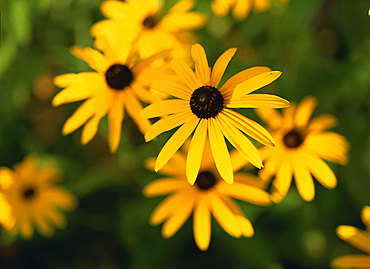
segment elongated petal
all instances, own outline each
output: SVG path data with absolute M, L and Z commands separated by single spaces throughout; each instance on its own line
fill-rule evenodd
M 190 89 L 194 90 L 201 86 L 202 86 L 197 78 L 194 73 L 189 66 L 182 62 L 178 60 L 175 59 L 171 61 L 171 65 L 176 74 L 178 75 L 189 88 Z
M 152 88 L 160 92 L 162 92 L 181 99 L 186 100 L 190 100 L 191 95 L 193 91 L 182 83 L 177 81 L 171 80 L 157 80 L 152 83 Z M 194 90 L 196 89 L 195 87 Z
M 277 129 L 281 127 L 283 123 L 283 118 L 277 111 L 277 110 L 269 108 L 259 108 L 255 109 L 256 114 L 266 123 L 270 129 Z
M 201 85 L 208 85 L 210 82 L 210 68 L 209 68 L 207 59 L 206 54 L 203 47 L 199 44 L 194 44 L 191 49 L 191 54 L 193 59 L 195 63 L 195 73 Z
M 65 123 L 62 131 L 63 135 L 67 135 L 71 133 L 77 129 L 81 126 L 90 118 L 96 113 L 96 109 L 98 105 L 97 103 L 97 99 L 93 98 L 95 99 L 90 99 L 84 102 Z
M 227 183 L 232 184 L 234 180 L 232 167 L 230 158 L 228 150 L 225 142 L 224 137 L 216 120 L 211 117 L 208 121 L 208 131 L 210 146 L 215 163 L 220 175 Z
M 335 175 L 328 165 L 323 161 L 319 158 L 315 156 L 311 156 L 310 154 L 306 154 L 305 157 L 306 163 L 314 177 L 321 183 L 324 187 L 332 189 L 336 186 L 337 182 Z
M 74 47 L 71 49 L 71 53 L 75 56 L 81 59 L 87 63 L 91 68 L 101 73 L 105 73 L 108 68 L 109 68 L 109 64 L 110 64 L 106 57 L 98 51 L 94 49 L 86 47 L 85 48 L 81 47 Z
M 150 217 L 150 224 L 153 225 L 158 225 L 170 216 L 171 216 L 173 212 L 177 210 L 177 208 L 181 207 L 183 202 L 187 200 L 187 198 L 188 192 L 182 192 L 180 193 L 176 193 L 170 196 L 165 199 L 155 208 Z
M 355 227 L 343 225 L 342 225 L 337 228 L 336 232 L 339 237 L 355 247 L 365 252 L 370 254 L 370 236 L 367 231 L 363 231 Z
M 167 32 L 171 32 L 176 33 L 178 32 L 190 30 L 198 28 L 204 25 L 206 21 L 206 17 L 202 14 L 194 12 L 189 12 L 185 13 L 180 13 L 168 14 L 164 17 L 162 19 L 157 26 Z
M 243 96 L 239 98 L 231 98 L 230 103 L 226 105 L 227 107 L 234 108 L 282 108 L 289 107 L 290 103 L 286 100 L 278 96 L 269 94 L 252 94 L 244 96 Z
M 211 219 L 210 210 L 205 199 L 200 199 L 197 205 L 195 206 L 193 218 L 193 227 L 194 239 L 197 245 L 200 250 L 207 250 L 210 242 L 211 236 Z
M 94 72 L 80 72 L 82 73 L 74 74 L 76 73 L 71 73 L 60 75 L 54 78 L 53 81 L 56 86 L 59 87 L 63 88 L 68 87 L 74 85 L 82 85 L 80 86 L 87 84 L 85 83 L 91 81 L 95 81 L 100 77 L 101 79 L 102 75 L 101 74 Z
M 207 121 L 205 120 L 200 120 L 199 124 L 195 131 L 189 147 L 188 155 L 187 156 L 186 169 L 186 173 L 188 181 L 192 186 L 195 183 L 199 170 L 201 163 L 204 148 L 205 142 L 207 135 Z
M 329 114 L 324 114 L 317 117 L 316 117 L 309 122 L 308 128 L 308 132 L 320 132 L 333 127 L 337 125 L 337 119 L 333 116 Z
M 173 155 L 181 146 L 191 134 L 197 126 L 199 121 L 198 117 L 192 116 L 194 117 L 189 118 L 187 122 L 180 127 L 171 137 L 164 146 L 160 152 L 158 156 L 156 161 L 155 170 L 156 172 L 164 166 L 169 160 Z
M 236 48 L 233 48 L 229 49 L 220 56 L 217 60 L 213 67 L 211 77 L 211 86 L 215 87 L 217 88 L 228 65 L 230 61 L 235 54 L 237 49 Z
M 194 1 L 192 0 L 181 0 L 174 4 L 174 5 L 169 11 L 169 13 L 181 13 L 186 12 L 193 8 L 194 4 Z
M 262 144 L 266 145 L 275 146 L 275 143 L 273 138 L 267 130 L 260 125 L 254 121 L 232 110 L 226 109 L 224 109 L 221 115 L 225 115 L 228 119 L 224 120 L 229 120 L 234 126 L 242 131 L 249 136 L 256 140 Z
M 221 127 L 222 132 L 231 144 L 247 159 L 250 163 L 258 168 L 263 168 L 262 161 L 256 148 L 246 136 L 234 126 L 232 124 L 228 123 L 227 119 L 224 119 L 223 115 L 219 115 L 218 120 L 219 118 L 220 129 Z
M 142 133 L 143 133 L 144 135 L 151 125 L 148 119 L 145 118 L 141 116 L 141 113 L 143 109 L 142 105 L 132 93 L 132 92 L 127 91 L 125 95 L 121 98 L 125 105 L 128 114 L 134 121 Z
M 97 114 L 91 118 L 85 125 L 82 132 L 81 139 L 81 144 L 85 145 L 86 144 L 91 141 L 96 134 L 98 130 L 100 119 L 105 115 L 97 115 Z
M 363 222 L 366 226 L 368 229 L 369 231 L 370 229 L 370 206 L 364 206 L 361 212 L 361 218 Z
M 294 162 L 293 171 L 297 188 L 298 191 L 301 197 L 306 201 L 310 201 L 314 198 L 315 194 L 315 189 L 313 180 L 309 170 L 305 161 L 301 156 L 299 153 L 295 155 Z
M 277 79 L 281 74 L 281 72 L 279 71 L 273 71 L 269 72 L 263 73 L 246 80 L 235 86 L 234 91 L 232 94 L 231 98 L 234 99 L 238 98 L 250 93 L 263 87 L 271 83 Z
M 246 1 L 242 0 L 244 1 L 236 1 L 234 8 L 232 10 L 233 17 L 237 20 L 241 20 L 245 19 L 248 15 L 252 7 L 252 1 L 248 0 Z M 254 3 L 256 3 L 255 1 Z
M 161 169 L 161 174 L 172 176 L 177 176 L 175 177 L 179 179 L 181 178 L 186 179 L 185 171 L 186 161 L 186 156 L 180 152 L 176 152 L 166 165 Z M 150 170 L 155 170 L 155 162 L 156 158 L 149 158 L 145 163 L 145 167 L 146 167 Z M 179 167 L 183 167 L 185 169 L 179 169 Z
M 146 118 L 151 118 L 163 116 L 166 116 L 170 114 L 175 114 L 180 113 L 184 111 L 189 110 L 189 103 L 190 102 L 182 100 L 172 99 L 170 100 L 166 100 L 155 103 L 152 104 L 144 108 L 142 112 L 141 111 L 141 116 L 145 117 Z
M 364 255 L 358 254 L 360 255 L 346 255 L 336 258 L 332 261 L 330 265 L 332 268 L 351 269 L 355 268 L 358 269 L 366 269 L 370 268 L 370 256 L 368 255 Z
M 261 74 L 271 71 L 272 70 L 266 67 L 253 67 L 242 71 L 233 76 L 229 79 L 226 82 L 220 89 L 221 92 L 224 97 L 229 97 L 231 96 L 236 85 L 240 84 L 242 82 L 258 75 Z
M 294 122 L 295 126 L 299 127 L 303 127 L 307 125 L 313 111 L 317 104 L 317 100 L 316 98 L 312 96 L 308 96 L 303 99 L 297 108 L 294 117 Z
M 188 111 L 184 111 L 186 112 L 183 112 L 171 115 L 159 120 L 151 126 L 145 134 L 145 138 L 146 142 L 150 141 L 162 133 L 170 130 L 178 126 L 183 124 L 191 118 L 192 118 L 192 113 L 191 115 Z
M 252 237 L 254 234 L 254 230 L 252 225 L 250 221 L 246 218 L 242 216 L 238 215 L 236 217 L 238 225 L 242 233 L 242 236 L 245 237 Z
M 217 195 L 213 193 L 209 193 L 209 203 L 213 215 L 222 228 L 228 233 L 232 236 L 237 238 L 241 237 L 242 234 L 234 214 L 232 212 L 225 204 Z
M 54 235 L 54 228 L 45 220 L 44 216 L 42 217 L 40 216 L 35 218 L 35 222 L 37 229 L 42 235 L 46 237 L 50 237 Z
M 276 175 L 276 177 L 272 184 L 272 200 L 276 203 L 280 203 L 282 200 L 286 195 L 290 187 L 292 179 L 292 170 L 290 158 L 286 155 L 286 160 L 282 161 L 281 165 L 278 169 Z M 268 168 L 268 164 L 266 161 L 265 166 L 265 168 Z
M 109 148 L 112 153 L 116 152 L 117 149 L 120 141 L 121 135 L 122 123 L 124 115 L 124 111 L 123 106 L 119 98 L 113 102 L 113 103 L 112 107 L 108 114 L 108 122 L 109 126 L 108 133 L 108 140 Z
M 163 179 L 159 179 L 152 182 L 146 185 L 143 190 L 143 194 L 148 197 L 151 197 L 165 195 L 173 192 L 182 187 L 184 187 L 184 181 L 178 179 L 164 178 Z

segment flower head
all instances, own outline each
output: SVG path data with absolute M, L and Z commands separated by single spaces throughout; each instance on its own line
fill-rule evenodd
M 367 230 L 363 231 L 357 228 L 350 226 L 346 226 L 342 225 L 338 227 L 336 231 L 338 236 L 343 240 L 365 252 L 367 254 L 349 255 L 345 255 L 334 259 L 331 264 L 331 267 L 336 268 L 370 268 L 370 206 L 365 206 L 362 211 L 361 217 L 363 222 L 366 226 Z
M 54 166 L 49 165 L 37 166 L 37 160 L 35 156 L 29 156 L 21 163 L 16 165 L 14 171 L 4 167 L 0 168 L 0 180 L 7 183 L 1 185 L 0 192 L 0 199 L 2 207 L 2 216 L 0 219 L 1 224 L 11 233 L 15 234 L 19 232 L 23 238 L 30 239 L 33 235 L 35 226 L 40 233 L 45 236 L 52 236 L 54 233 L 53 225 L 59 228 L 64 228 L 67 222 L 60 210 L 71 210 L 75 208 L 77 202 L 75 197 L 62 187 L 53 185 L 58 178 L 58 173 Z
M 106 115 L 108 115 L 109 130 L 108 141 L 111 152 L 115 152 L 118 147 L 121 135 L 121 128 L 125 110 L 138 126 L 141 132 L 145 132 L 150 125 L 149 121 L 139 116 L 142 106 L 139 100 L 146 102 L 154 102 L 157 98 L 148 91 L 151 81 L 155 78 L 162 75 L 163 71 L 160 67 L 152 67 L 152 62 L 166 54 L 166 52 L 160 53 L 146 59 L 138 61 L 136 56 L 135 50 L 127 43 L 114 50 L 114 46 L 104 40 L 99 40 L 96 44 L 103 52 L 103 54 L 97 50 L 90 48 L 73 47 L 72 54 L 88 63 L 96 72 L 86 72 L 75 74 L 66 74 L 56 77 L 54 81 L 56 85 L 65 89 L 56 95 L 52 101 L 53 106 L 58 106 L 62 104 L 79 101 L 87 99 L 65 123 L 62 131 L 64 135 L 69 134 L 85 124 L 82 132 L 81 141 L 82 144 L 87 144 L 97 133 L 100 120 Z
M 169 163 L 163 168 L 162 173 L 169 176 L 169 178 L 160 179 L 148 184 L 143 191 L 144 195 L 150 197 L 164 195 L 169 195 L 166 199 L 159 204 L 153 212 L 150 218 L 151 225 L 157 225 L 163 222 L 162 231 L 162 235 L 166 238 L 173 236 L 181 227 L 193 212 L 193 231 L 195 241 L 199 249 L 204 250 L 208 249 L 211 236 L 211 216 L 212 214 L 222 228 L 233 237 L 251 237 L 254 233 L 253 227 L 236 202 L 230 198 L 235 198 L 246 201 L 251 203 L 265 206 L 271 204 L 269 195 L 259 187 L 262 182 L 258 177 L 242 173 L 236 173 L 234 185 L 230 185 L 224 182 L 215 167 L 209 146 L 206 146 L 201 166 L 194 185 L 190 185 L 187 181 L 185 173 L 186 157 L 183 153 L 177 152 Z M 236 159 L 233 167 L 235 171 L 239 168 L 238 163 Z M 154 167 L 154 160 L 150 159 L 148 163 L 150 167 Z
M 191 134 L 195 130 L 188 154 L 186 168 L 186 175 L 191 184 L 195 183 L 201 162 L 205 141 L 208 133 L 212 154 L 221 177 L 227 182 L 231 184 L 233 180 L 232 167 L 228 150 L 224 137 L 248 160 L 256 167 L 261 168 L 262 164 L 258 151 L 251 142 L 242 132 L 264 144 L 274 145 L 273 139 L 265 129 L 255 122 L 229 108 L 284 107 L 289 106 L 289 102 L 277 96 L 265 94 L 248 94 L 269 84 L 278 78 L 282 72 L 272 71 L 266 67 L 255 67 L 240 72 L 229 79 L 223 86 L 219 88 L 219 83 L 228 64 L 237 49 L 230 49 L 220 56 L 211 70 L 208 64 L 205 52 L 201 45 L 194 44 L 191 51 L 195 64 L 195 73 L 184 62 L 172 59 L 171 64 L 179 80 L 171 79 L 153 81 L 152 88 L 178 98 L 163 101 L 150 105 L 144 109 L 142 115 L 149 118 L 167 116 L 152 125 L 145 134 L 146 141 L 150 141 L 162 133 L 182 125 L 165 144 L 158 156 L 155 167 L 156 172 L 162 168 Z
M 329 167 L 322 159 L 333 162 L 343 164 L 347 163 L 347 152 L 349 148 L 349 144 L 345 138 L 337 133 L 324 131 L 336 124 L 336 119 L 330 115 L 322 115 L 310 120 L 311 115 L 315 107 L 317 102 L 314 97 L 309 96 L 302 100 L 297 108 L 293 105 L 283 111 L 283 116 L 272 109 L 258 109 L 257 112 L 260 116 L 269 125 L 269 130 L 274 138 L 277 146 L 273 148 L 263 147 L 259 150 L 264 163 L 264 169 L 260 170 L 260 175 L 263 179 L 268 180 L 275 175 L 272 185 L 272 195 L 275 202 L 281 201 L 286 195 L 289 189 L 293 175 L 299 193 L 304 200 L 309 201 L 313 199 L 315 195 L 315 190 L 312 175 L 326 188 L 335 188 L 337 181 L 335 175 Z
M 140 56 L 145 58 L 150 56 L 165 49 L 173 49 L 173 56 L 184 58 L 187 54 L 183 45 L 189 43 L 192 37 L 188 35 L 190 30 L 201 27 L 205 22 L 205 16 L 198 13 L 188 11 L 194 6 L 194 1 L 190 0 L 182 0 L 177 3 L 161 18 L 161 12 L 162 6 L 160 0 L 129 0 L 124 2 L 120 1 L 104 1 L 101 7 L 102 12 L 108 19 L 97 23 L 92 28 L 91 32 L 93 36 L 98 38 L 103 37 L 109 40 L 118 38 L 134 40 Z

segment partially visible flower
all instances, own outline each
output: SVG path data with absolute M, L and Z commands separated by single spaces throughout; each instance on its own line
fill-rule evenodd
M 211 153 L 210 147 L 206 145 L 201 166 L 194 185 L 190 185 L 187 181 L 185 173 L 186 161 L 186 157 L 184 153 L 177 152 L 172 159 L 160 172 L 170 177 L 157 180 L 146 185 L 143 191 L 144 195 L 149 197 L 169 195 L 166 199 L 161 202 L 151 214 L 150 221 L 151 225 L 157 225 L 163 222 L 162 231 L 163 237 L 168 238 L 173 236 L 181 227 L 193 212 L 193 230 L 195 242 L 200 250 L 207 250 L 210 242 L 211 234 L 211 214 L 228 234 L 234 237 L 238 238 L 242 236 L 247 237 L 253 236 L 254 232 L 251 222 L 247 219 L 239 206 L 232 198 L 238 199 L 259 205 L 267 206 L 271 204 L 269 194 L 260 188 L 260 184 L 263 183 L 258 177 L 244 173 L 235 173 L 235 182 L 231 185 L 227 184 L 220 176 L 215 166 Z M 154 168 L 154 159 L 149 159 L 147 164 L 150 168 Z M 239 160 L 235 160 L 234 164 L 235 172 L 239 167 Z M 185 154 L 187 151 L 187 143 L 185 143 Z
M 67 224 L 65 217 L 60 211 L 73 210 L 76 206 L 77 200 L 71 193 L 61 186 L 55 186 L 55 181 L 57 181 L 59 176 L 55 166 L 47 165 L 38 166 L 36 156 L 27 156 L 23 162 L 16 165 L 13 170 L 3 167 L 0 168 L 0 180 L 2 183 L 0 186 L 0 203 L 2 206 L 2 214 L 0 214 L 0 221 L 4 228 L 12 234 L 20 233 L 24 239 L 30 239 L 34 233 L 34 225 L 43 236 L 51 237 L 54 233 L 54 226 L 58 228 L 65 228 Z
M 166 131 L 181 126 L 166 143 L 159 154 L 156 161 L 155 170 L 161 169 L 194 131 L 194 135 L 191 141 L 186 166 L 186 174 L 190 183 L 194 185 L 200 166 L 205 142 L 208 135 L 216 166 L 222 178 L 229 184 L 233 184 L 233 171 L 227 146 L 224 137 L 249 161 L 256 167 L 261 168 L 262 164 L 258 151 L 244 133 L 264 144 L 274 145 L 273 138 L 262 126 L 229 108 L 254 108 L 261 107 L 280 108 L 289 106 L 289 102 L 275 95 L 263 94 L 249 94 L 252 92 L 271 83 L 282 74 L 278 71 L 272 71 L 266 67 L 253 67 L 240 72 L 229 79 L 223 86 L 219 88 L 219 83 L 230 60 L 236 52 L 235 48 L 229 49 L 218 58 L 212 70 L 209 66 L 205 52 L 201 45 L 196 44 L 192 46 L 191 54 L 195 64 L 195 72 L 183 62 L 178 60 L 172 60 L 171 64 L 179 80 L 167 79 L 153 81 L 152 87 L 156 90 L 179 98 L 161 101 L 146 107 L 143 111 L 142 116 L 149 118 L 166 116 L 152 125 L 145 134 L 145 140 L 149 141 Z
M 145 58 L 166 49 L 173 49 L 173 57 L 186 58 L 188 53 L 185 49 L 187 44 L 192 41 L 192 37 L 184 39 L 179 39 L 178 34 L 186 33 L 190 33 L 189 31 L 203 26 L 205 22 L 205 16 L 198 13 L 188 11 L 194 6 L 194 1 L 190 0 L 182 0 L 177 3 L 162 17 L 161 14 L 162 5 L 160 0 L 129 0 L 125 1 L 104 1 L 101 7 L 102 12 L 108 19 L 97 23 L 92 27 L 91 34 L 95 37 L 100 38 L 102 37 L 109 40 L 120 38 L 124 40 L 133 40 L 138 49 L 139 55 Z
M 143 133 L 147 130 L 150 125 L 149 121 L 139 116 L 142 109 L 142 105 L 139 100 L 148 103 L 159 99 L 148 92 L 152 80 L 163 75 L 163 68 L 151 66 L 154 61 L 165 56 L 166 52 L 160 53 L 146 59 L 138 60 L 134 48 L 127 42 L 119 47 L 112 46 L 113 43 L 106 42 L 105 40 L 99 39 L 96 44 L 99 49 L 103 51 L 103 54 L 97 50 L 90 48 L 73 47 L 72 54 L 88 63 L 97 72 L 86 72 L 75 74 L 66 74 L 56 77 L 54 81 L 57 86 L 65 89 L 56 95 L 52 101 L 53 106 L 84 100 L 87 99 L 65 123 L 62 132 L 66 136 L 85 124 L 82 132 L 81 141 L 82 144 L 87 144 L 97 133 L 100 120 L 106 115 L 108 115 L 109 130 L 108 131 L 108 142 L 111 152 L 116 152 L 120 141 L 122 124 L 125 109 Z
M 354 227 L 350 226 L 346 226 L 342 225 L 337 228 L 336 232 L 339 237 L 350 244 L 366 253 L 367 254 L 361 254 L 345 255 L 334 259 L 331 263 L 331 267 L 336 268 L 357 268 L 366 269 L 370 268 L 370 206 L 365 206 L 362 210 L 361 217 L 363 222 L 366 226 L 367 230 L 364 231 Z
M 315 195 L 315 189 L 312 175 L 325 187 L 330 189 L 335 187 L 337 183 L 336 177 L 331 169 L 322 159 L 336 163 L 347 164 L 347 153 L 350 147 L 348 141 L 342 136 L 336 133 L 324 131 L 336 125 L 337 119 L 331 115 L 325 114 L 309 120 L 317 102 L 316 98 L 310 96 L 303 99 L 296 109 L 294 104 L 289 108 L 283 110 L 283 115 L 272 109 L 258 109 L 256 110 L 260 117 L 268 124 L 270 131 L 277 145 L 273 148 L 269 147 L 262 147 L 259 151 L 264 162 L 264 168 L 260 171 L 259 175 L 268 182 L 274 174 L 275 176 L 272 183 L 272 195 L 274 202 L 280 202 L 286 195 L 290 187 L 293 175 L 298 192 L 305 201 L 311 201 Z
M 263 12 L 267 10 L 271 7 L 271 0 L 213 0 L 211 7 L 214 13 L 218 16 L 224 16 L 228 14 L 229 10 L 232 10 L 233 17 L 238 20 L 242 20 L 246 18 L 249 14 L 252 9 L 257 12 Z M 280 2 L 284 3 L 289 0 L 277 0 Z

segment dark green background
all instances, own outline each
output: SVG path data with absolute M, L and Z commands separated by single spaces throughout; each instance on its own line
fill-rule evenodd
M 146 144 L 131 119 L 125 118 L 121 143 L 117 153 L 109 154 L 106 140 L 107 127 L 106 119 L 101 124 L 99 133 L 88 146 L 80 146 L 81 129 L 66 137 L 61 135 L 62 125 L 79 104 L 71 104 L 56 108 L 51 107 L 49 98 L 40 99 L 35 96 L 33 89 L 43 87 L 52 97 L 58 90 L 49 86 L 50 78 L 63 73 L 87 71 L 89 66 L 70 55 L 69 50 L 72 45 L 91 46 L 93 41 L 89 34 L 90 25 L 104 18 L 99 11 L 100 0 L 1 0 L 0 95 L 0 166 L 11 167 L 30 153 L 36 152 L 45 160 L 53 160 L 61 167 L 64 179 L 62 184 L 79 197 L 78 209 L 68 214 L 69 226 L 50 239 L 44 238 L 37 234 L 29 241 L 9 237 L 4 230 L 0 235 L 0 268 L 260 268 L 276 269 L 291 268 L 328 268 L 332 258 L 348 253 L 359 253 L 356 249 L 342 241 L 335 235 L 335 228 L 342 223 L 364 228 L 360 218 L 361 208 L 370 202 L 370 18 L 367 14 L 370 1 L 360 0 L 293 0 L 285 6 L 273 3 L 273 9 L 263 13 L 252 13 L 245 21 L 236 22 L 230 15 L 224 18 L 215 17 L 210 10 L 210 1 L 199 1 L 195 9 L 209 16 L 207 25 L 196 32 L 208 55 L 210 64 L 214 63 L 218 56 L 230 47 L 237 47 L 238 51 L 228 68 L 222 81 L 248 67 L 260 65 L 283 71 L 283 75 L 272 85 L 258 91 L 277 94 L 291 101 L 299 101 L 307 95 L 315 95 L 320 102 L 313 115 L 330 113 L 339 118 L 339 125 L 333 130 L 348 138 L 352 145 L 349 166 L 330 165 L 337 175 L 339 185 L 333 190 L 328 190 L 315 182 L 317 192 L 314 201 L 307 203 L 302 200 L 293 186 L 283 203 L 266 208 L 240 203 L 255 227 L 255 237 L 247 239 L 233 239 L 213 220 L 211 244 L 208 251 L 202 252 L 197 249 L 193 240 L 191 218 L 172 239 L 162 239 L 159 227 L 151 227 L 148 222 L 150 213 L 162 198 L 144 198 L 141 194 L 142 186 L 161 176 L 143 169 L 143 160 L 157 154 L 172 132 L 161 135 L 154 141 Z M 244 114 L 261 122 L 251 110 L 243 110 Z M 165 11 L 173 4 L 174 0 L 166 2 Z M 39 87 L 41 77 L 47 82 Z

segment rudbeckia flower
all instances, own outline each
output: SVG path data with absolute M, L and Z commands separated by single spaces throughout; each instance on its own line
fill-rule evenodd
M 338 236 L 343 240 L 347 242 L 357 248 L 365 252 L 367 254 L 355 254 L 345 255 L 334 259 L 331 264 L 331 267 L 336 268 L 349 268 L 363 269 L 370 268 L 370 206 L 365 206 L 362 211 L 361 216 L 363 222 L 366 226 L 367 230 L 363 231 L 355 227 L 342 225 L 338 227 L 336 231 Z
M 257 113 L 269 125 L 269 130 L 274 138 L 277 146 L 273 148 L 267 147 L 260 148 L 260 153 L 264 163 L 264 167 L 259 174 L 264 180 L 270 180 L 273 175 L 275 175 L 272 185 L 272 196 L 275 202 L 280 202 L 286 195 L 290 187 L 293 175 L 298 192 L 305 201 L 311 201 L 315 195 L 315 189 L 312 175 L 325 187 L 330 189 L 335 187 L 337 183 L 336 177 L 330 168 L 322 159 L 336 163 L 347 164 L 347 153 L 349 148 L 349 144 L 345 138 L 337 133 L 324 131 L 336 125 L 336 118 L 330 115 L 322 115 L 310 120 L 311 115 L 316 105 L 317 101 L 314 97 L 309 96 L 302 100 L 302 101 L 296 109 L 293 105 L 289 108 L 283 110 L 283 116 L 272 109 L 257 109 Z
M 184 45 L 191 42 L 193 38 L 189 31 L 203 26 L 205 22 L 205 16 L 198 13 L 188 11 L 194 6 L 194 1 L 190 0 L 182 0 L 177 3 L 163 16 L 161 16 L 162 5 L 160 0 L 129 0 L 125 1 L 104 1 L 101 7 L 101 11 L 108 19 L 97 23 L 92 28 L 91 33 L 95 38 L 103 37 L 109 40 L 120 38 L 134 40 L 140 56 L 145 58 L 166 49 L 173 49 L 173 56 L 182 58 L 187 57 L 187 52 Z
M 232 9 L 232 13 L 234 18 L 238 20 L 242 20 L 246 18 L 249 14 L 252 9 L 257 12 L 263 12 L 267 10 L 271 7 L 271 0 L 213 0 L 211 7 L 214 13 L 218 16 L 223 16 L 227 15 L 230 9 Z M 284 3 L 289 0 L 278 0 Z
M 60 211 L 71 210 L 75 208 L 77 202 L 75 197 L 63 187 L 54 185 L 59 176 L 55 167 L 50 165 L 45 164 L 41 166 L 37 166 L 37 160 L 35 156 L 29 156 L 21 163 L 15 166 L 14 171 L 4 167 L 0 168 L 0 181 L 7 181 L 6 185 L 1 184 L 1 204 L 4 205 L 8 212 L 7 218 L 2 220 L 4 227 L 12 234 L 20 233 L 24 239 L 30 239 L 34 233 L 34 225 L 43 236 L 51 237 L 54 233 L 54 226 L 60 228 L 64 228 L 67 224 L 65 217 Z
M 262 126 L 229 108 L 245 108 L 268 107 L 280 108 L 289 106 L 289 102 L 277 96 L 265 94 L 248 94 L 269 84 L 278 78 L 282 72 L 272 71 L 266 67 L 254 67 L 240 72 L 229 79 L 223 86 L 219 88 L 219 83 L 230 60 L 236 52 L 235 48 L 230 49 L 220 56 L 214 66 L 212 72 L 208 64 L 206 55 L 202 45 L 196 44 L 192 47 L 191 53 L 195 63 L 195 73 L 183 62 L 175 59 L 171 61 L 172 68 L 181 81 L 168 79 L 160 80 L 153 82 L 152 86 L 155 90 L 166 93 L 178 98 L 158 102 L 148 106 L 143 110 L 142 115 L 149 118 L 165 116 L 151 126 L 145 134 L 146 141 L 150 141 L 162 133 L 182 125 L 165 144 L 158 156 L 155 167 L 156 172 L 162 168 L 192 133 L 195 130 L 190 146 L 186 166 L 186 175 L 191 184 L 195 183 L 198 173 L 203 153 L 204 144 L 208 133 L 212 154 L 221 177 L 229 184 L 233 184 L 233 171 L 227 146 L 224 139 L 224 135 L 234 147 L 249 161 L 256 167 L 261 168 L 262 164 L 258 151 L 244 133 L 264 144 L 274 145 L 273 138 Z
M 66 74 L 58 76 L 53 80 L 58 87 L 65 88 L 53 98 L 52 103 L 55 106 L 87 99 L 65 123 L 62 131 L 63 135 L 69 134 L 85 124 L 82 132 L 81 141 L 82 144 L 87 144 L 97 133 L 100 120 L 106 115 L 108 115 L 109 130 L 108 131 L 108 143 L 111 152 L 116 152 L 120 141 L 122 123 L 124 116 L 124 110 L 126 110 L 129 116 L 134 120 L 141 132 L 145 132 L 150 125 L 149 121 L 140 117 L 139 115 L 142 109 L 141 101 L 149 103 L 158 99 L 148 91 L 150 84 L 153 79 L 163 75 L 163 70 L 159 67 L 152 67 L 152 62 L 165 55 L 166 52 L 157 54 L 146 59 L 138 60 L 134 49 L 127 43 L 118 48 L 103 40 L 97 40 L 96 44 L 101 49 L 103 53 L 91 48 L 73 47 L 72 54 L 88 63 L 95 72 L 86 72 L 75 74 Z M 117 48 L 117 51 L 111 48 Z
M 170 177 L 160 179 L 152 182 L 144 187 L 143 192 L 145 196 L 150 197 L 169 195 L 155 209 L 151 214 L 150 221 L 151 225 L 157 225 L 163 222 L 162 231 L 163 237 L 170 238 L 177 232 L 190 216 L 193 212 L 193 230 L 195 242 L 200 250 L 207 250 L 211 239 L 211 214 L 216 219 L 219 224 L 227 233 L 236 238 L 254 236 L 254 231 L 251 222 L 247 219 L 239 206 L 232 198 L 235 198 L 255 204 L 265 206 L 270 205 L 271 201 L 268 193 L 261 189 L 260 184 L 264 182 L 255 176 L 244 173 L 236 173 L 234 185 L 229 185 L 223 181 L 215 166 L 209 146 L 206 146 L 201 166 L 194 185 L 190 185 L 187 181 L 185 173 L 186 159 L 185 154 L 178 152 L 174 155 L 173 159 L 160 172 Z M 153 168 L 155 160 L 151 159 L 147 163 L 148 167 Z M 235 160 L 234 172 L 239 168 L 238 160 Z

